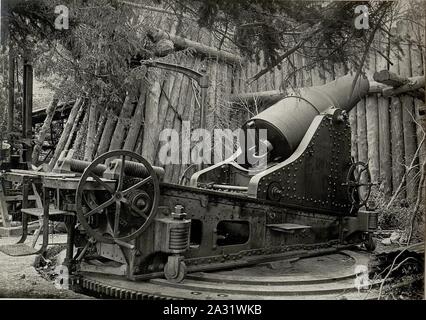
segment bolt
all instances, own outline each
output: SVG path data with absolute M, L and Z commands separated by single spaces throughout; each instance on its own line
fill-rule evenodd
M 176 214 L 180 214 L 182 209 L 183 209 L 183 206 L 181 205 L 176 205 L 175 208 L 175 212 Z
M 186 213 L 182 212 L 183 208 L 183 206 L 181 205 L 176 205 L 175 208 L 175 212 L 172 213 L 173 218 L 177 220 L 182 220 L 186 217 Z

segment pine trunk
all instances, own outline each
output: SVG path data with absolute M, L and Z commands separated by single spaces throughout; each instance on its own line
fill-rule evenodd
M 367 131 L 366 108 L 366 102 L 364 98 L 357 104 L 357 126 L 358 148 L 358 160 L 364 163 L 368 163 L 368 148 Z M 360 187 L 359 192 L 364 195 L 366 191 L 365 187 Z M 366 183 L 364 175 L 361 181 Z
M 143 122 L 143 116 L 145 105 L 146 94 L 148 90 L 147 89 L 148 84 L 143 80 L 140 92 L 138 101 L 136 107 L 135 112 L 131 120 L 130 125 L 124 145 L 123 149 L 127 150 L 134 151 L 137 143 L 138 137 L 139 137 Z
M 49 105 L 46 110 L 46 117 L 40 130 L 39 133 L 38 137 L 35 142 L 32 155 L 32 163 L 36 165 L 38 164 L 40 154 L 42 150 L 42 145 L 44 141 L 46 138 L 47 134 L 51 127 L 51 125 L 55 112 L 59 99 L 56 95 L 55 96 L 52 101 Z
M 217 122 L 216 115 L 217 109 L 216 102 L 217 74 L 218 64 L 216 60 L 210 60 L 208 68 L 209 82 L 209 87 L 207 93 L 207 106 L 205 106 L 207 111 L 206 124 L 206 129 L 212 130 L 215 126 Z
M 174 129 L 174 122 L 176 117 L 179 117 L 178 112 L 180 91 L 182 86 L 183 79 L 184 75 L 179 73 L 176 78 L 171 94 L 169 103 L 169 107 L 167 113 L 164 129 Z M 164 179 L 168 182 L 172 182 L 174 165 L 170 164 L 165 166 L 165 174 Z
M 84 109 L 84 104 L 81 104 L 77 115 L 73 124 L 73 126 L 69 135 L 67 139 L 67 141 L 63 150 L 69 150 L 70 147 L 73 142 L 74 136 L 76 133 L 80 123 L 82 115 L 83 115 L 85 108 Z
M 123 141 L 134 109 L 135 93 L 133 92 L 128 92 L 125 99 L 119 118 L 115 127 L 114 134 L 113 134 L 109 148 L 109 151 L 120 149 L 122 149 Z
M 421 189 L 419 193 L 418 193 L 423 200 L 420 203 L 423 207 L 424 212 L 425 211 L 426 205 L 426 179 L 421 177 L 425 175 L 426 159 L 426 139 L 425 135 L 426 131 L 425 111 L 424 102 L 418 99 L 415 99 L 415 116 L 417 124 L 416 126 L 417 140 L 419 149 L 420 177 L 420 182 L 424 182 L 419 186 Z M 413 76 L 417 76 L 424 75 L 424 53 L 420 44 L 414 44 L 411 48 L 411 54 L 412 64 L 411 68 Z M 424 39 L 425 31 L 420 29 L 420 27 L 412 24 L 413 32 L 414 33 L 414 28 L 418 28 L 417 32 L 421 35 L 421 43 L 424 43 Z M 423 99 L 426 100 L 426 97 Z
M 105 125 L 107 121 L 107 114 L 106 112 L 102 112 L 102 114 L 100 117 L 97 130 L 96 129 L 95 144 L 93 148 L 93 153 L 92 151 L 93 159 L 96 155 L 96 152 L 98 149 L 103 132 L 105 128 Z
M 145 110 L 143 140 L 142 144 L 142 148 L 141 152 L 143 157 L 150 163 L 154 163 L 155 157 L 155 146 L 158 141 L 158 135 L 159 131 L 158 124 L 158 114 L 159 100 L 161 92 L 161 85 L 158 76 L 159 75 L 154 72 L 148 74 L 148 82 L 151 84 L 148 90 L 146 101 Z
M 160 130 L 165 129 L 165 125 L 167 114 L 169 108 L 170 98 L 177 74 L 176 72 L 171 72 L 167 74 L 162 86 L 161 91 L 158 109 L 158 126 Z M 160 141 L 159 140 L 155 146 L 155 157 L 156 159 L 155 164 L 160 165 L 158 157 L 158 153 L 161 147 Z
M 389 104 L 389 99 L 379 94 L 378 97 L 378 113 L 379 143 L 380 165 L 379 167 L 380 171 L 380 185 L 379 189 L 384 195 L 386 199 L 390 199 L 392 192 L 392 164 L 391 141 L 390 136 L 391 136 Z M 388 70 L 389 66 L 387 60 L 380 55 L 376 53 L 376 59 L 377 71 Z M 384 34 L 381 38 L 385 44 L 382 47 L 382 51 L 389 55 L 388 42 L 388 38 Z
M 55 150 L 54 154 L 49 164 L 49 170 L 52 170 L 56 163 L 67 142 L 68 138 L 73 127 L 73 125 L 76 120 L 77 115 L 80 108 L 80 104 L 82 103 L 82 97 L 78 97 L 71 110 L 70 114 L 66 123 L 65 126 Z
M 405 166 L 404 168 L 405 161 L 404 140 L 402 118 L 402 108 L 400 99 L 397 97 L 391 97 L 390 101 L 391 129 L 391 139 L 392 161 L 392 193 L 394 194 L 397 190 L 403 178 L 405 171 Z M 398 59 L 395 54 L 391 52 L 390 55 L 390 59 L 393 64 L 389 66 L 389 71 L 399 75 L 400 72 Z M 400 196 L 401 200 L 405 198 L 405 188 L 402 188 Z M 395 34 L 396 30 L 392 28 L 392 33 Z
M 417 45 L 413 45 L 411 48 L 411 56 L 412 64 L 411 68 L 413 76 L 419 76 L 423 75 L 424 71 L 423 57 L 422 55 L 421 48 Z M 415 116 L 417 124 L 416 127 L 418 146 L 424 138 L 424 133 L 422 129 L 421 123 L 421 119 L 419 111 L 424 104 L 424 102 L 418 99 L 415 99 Z M 426 143 L 424 143 L 420 146 L 419 155 L 419 162 L 422 163 L 426 160 Z
M 98 111 L 96 106 L 95 101 L 92 100 L 89 107 L 88 112 L 89 113 L 88 126 L 86 140 L 84 156 L 84 160 L 87 161 L 91 161 L 93 160 L 93 156 L 95 149 L 96 139 L 97 125 L 97 121 Z
M 367 131 L 368 153 L 368 159 L 369 169 L 371 177 L 373 183 L 377 184 L 379 180 L 379 168 L 380 164 L 379 149 L 379 133 L 378 104 L 377 95 L 370 95 L 366 97 L 366 111 Z M 370 74 L 374 74 L 376 70 L 376 66 L 375 59 L 374 55 L 370 57 L 368 65 Z M 376 189 L 376 186 L 373 186 L 373 189 Z
M 174 124 L 174 130 L 178 131 L 180 138 L 182 135 L 182 123 L 185 119 L 184 114 L 186 106 L 186 100 L 188 92 L 188 88 L 190 84 L 191 80 L 185 76 L 182 81 L 180 92 L 177 102 L 176 101 L 177 107 L 177 113 L 175 117 Z M 174 183 L 178 183 L 180 178 L 181 172 L 183 165 L 182 161 L 184 154 L 183 156 L 184 149 L 182 145 L 185 142 L 180 139 L 180 160 L 179 164 L 175 164 L 173 167 L 173 173 L 171 181 Z M 186 64 L 190 63 L 188 67 L 193 69 L 196 61 L 191 62 L 187 60 Z
M 395 192 L 400 184 L 402 180 L 405 173 L 405 166 L 404 168 L 405 161 L 404 140 L 402 118 L 402 112 L 401 103 L 399 98 L 391 98 L 391 134 L 392 156 L 392 180 L 393 192 Z M 401 198 L 405 198 L 405 190 L 403 189 L 401 193 Z
M 86 110 L 84 117 L 82 121 L 79 129 L 72 149 L 74 150 L 74 158 L 77 159 L 82 160 L 84 156 L 84 149 L 86 140 L 84 138 L 87 134 L 87 129 L 89 117 L 89 112 Z
M 417 164 L 418 166 L 418 159 L 414 159 L 417 147 L 417 138 L 416 129 L 414 121 L 415 112 L 414 107 L 414 100 L 411 96 L 405 95 L 401 95 L 403 125 L 405 157 L 406 173 L 406 185 L 407 199 L 410 203 L 415 204 L 417 193 L 417 185 L 418 183 L 415 179 L 418 172 Z M 401 47 L 402 47 L 404 56 L 400 62 L 400 76 L 404 78 L 412 76 L 411 71 L 411 57 L 410 52 L 411 44 L 402 44 Z M 404 38 L 408 38 L 407 27 L 407 22 L 405 21 L 401 22 L 398 29 L 401 36 Z M 412 162 L 417 168 L 408 168 Z
M 367 133 L 366 110 L 366 106 L 365 99 L 362 99 L 357 106 L 357 129 L 358 151 L 358 161 L 366 163 L 368 162 L 368 152 Z
M 109 148 L 114 131 L 118 120 L 117 111 L 115 110 L 117 110 L 116 106 L 113 106 L 109 112 L 109 114 L 107 111 L 107 119 L 100 140 L 99 144 L 97 149 L 96 156 L 103 154 L 109 150 Z
M 382 190 L 386 197 L 390 197 L 392 188 L 392 161 L 391 150 L 390 131 L 391 133 L 390 124 L 389 101 L 390 100 L 382 97 L 378 97 L 378 108 L 379 130 L 379 141 L 380 163 L 380 190 Z

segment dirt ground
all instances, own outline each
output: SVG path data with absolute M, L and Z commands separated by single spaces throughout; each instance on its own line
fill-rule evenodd
M 90 297 L 75 293 L 69 290 L 61 290 L 56 288 L 53 282 L 48 281 L 41 276 L 34 267 L 35 256 L 19 257 L 11 257 L 0 252 L 0 298 L 44 299 L 86 299 Z M 17 243 L 18 238 L 12 237 L 4 238 L 0 237 L 0 245 Z M 65 242 L 65 236 L 60 235 L 56 235 L 53 240 L 55 242 Z M 29 236 L 27 242 L 31 243 L 33 237 Z

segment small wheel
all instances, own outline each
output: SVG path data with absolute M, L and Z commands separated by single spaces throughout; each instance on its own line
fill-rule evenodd
M 91 236 L 99 242 L 108 243 L 116 243 L 116 241 L 129 241 L 139 236 L 152 222 L 157 211 L 160 193 L 159 184 L 159 180 L 155 171 L 146 159 L 136 153 L 124 150 L 116 150 L 104 154 L 95 159 L 84 171 L 79 181 L 76 193 L 76 209 L 77 217 L 82 226 L 87 232 Z M 99 168 L 105 163 L 113 163 L 110 158 L 117 159 L 120 163 L 121 167 L 114 188 L 109 184 L 103 181 L 99 175 Z M 146 170 L 147 177 L 132 179 L 129 184 L 126 174 L 126 166 L 128 159 L 135 159 L 138 165 L 142 165 Z M 104 201 L 99 205 L 94 201 L 88 201 L 92 192 L 87 192 L 85 185 L 89 182 L 96 181 L 108 200 Z M 96 215 L 103 215 L 111 226 L 112 231 L 112 235 L 108 235 L 100 232 L 91 226 L 90 219 Z M 83 204 L 83 200 L 89 207 L 90 212 L 85 212 Z M 123 218 L 123 214 L 129 219 L 131 219 L 131 224 Z M 142 189 L 151 190 L 149 194 Z M 135 161 L 128 164 L 135 165 Z M 149 188 L 146 188 L 149 183 Z
M 182 259 L 181 257 L 170 256 L 164 268 L 164 272 L 166 279 L 172 282 L 178 283 L 182 282 L 185 277 L 187 272 L 187 268 L 185 263 Z
M 372 234 L 370 234 L 369 233 L 368 238 L 364 243 L 365 249 L 370 252 L 372 252 L 376 249 L 377 243 L 375 239 L 374 239 Z
M 351 165 L 348 171 L 345 185 L 347 186 L 347 191 L 348 197 L 351 202 L 352 206 L 359 208 L 367 204 L 367 202 L 371 193 L 371 189 L 373 184 L 371 182 L 371 176 L 369 170 L 368 165 L 362 162 L 356 162 Z M 359 187 L 364 187 L 366 192 L 360 192 Z

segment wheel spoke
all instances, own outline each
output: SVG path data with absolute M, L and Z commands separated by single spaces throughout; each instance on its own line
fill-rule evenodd
M 125 159 L 125 155 L 123 155 L 121 159 L 122 160 L 121 163 L 120 173 L 118 185 L 117 191 L 121 191 L 123 187 L 124 179 Z
M 92 210 L 83 216 L 86 218 L 87 218 L 101 211 L 111 205 L 115 202 L 114 198 L 112 198 L 107 201 L 103 203 L 96 208 Z
M 118 235 L 119 223 L 121 207 L 121 202 L 117 202 L 116 205 L 116 209 L 114 223 L 114 227 L 113 234 L 114 232 L 114 237 L 117 237 Z
M 152 180 L 152 177 L 150 176 L 137 183 L 131 187 L 127 189 L 122 192 L 123 195 L 126 195 L 131 192 L 131 191 L 136 189 L 144 185 L 151 180 Z
M 114 190 L 105 182 L 95 174 L 93 172 L 89 172 L 90 176 L 94 179 L 106 189 L 109 193 L 114 194 Z

